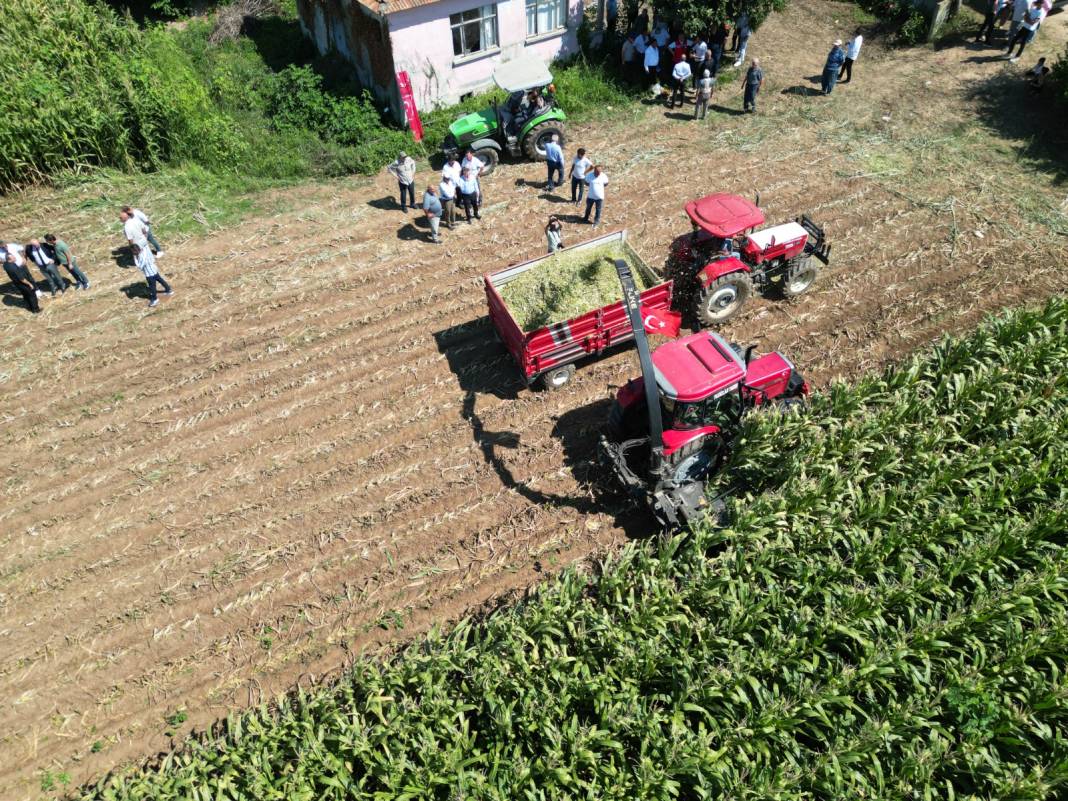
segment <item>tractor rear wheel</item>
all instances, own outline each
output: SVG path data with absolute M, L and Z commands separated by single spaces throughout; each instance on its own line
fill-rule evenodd
M 701 323 L 707 326 L 713 326 L 724 322 L 738 313 L 752 292 L 752 283 L 748 274 L 740 271 L 722 276 L 714 280 L 699 293 L 697 300 L 697 316 Z
M 499 159 L 499 153 L 493 147 L 484 147 L 474 153 L 475 157 L 479 159 L 484 165 L 481 175 L 486 176 L 490 175 L 498 165 Z
M 539 377 L 539 383 L 542 388 L 549 391 L 554 391 L 562 387 L 569 382 L 575 373 L 575 368 L 574 364 L 566 364 L 549 370 L 543 373 Z
M 818 264 L 810 257 L 806 257 L 790 265 L 782 280 L 781 288 L 783 296 L 787 298 L 792 298 L 804 293 L 812 286 L 819 274 Z
M 529 159 L 542 161 L 546 160 L 545 146 L 551 139 L 553 134 L 558 135 L 561 146 L 565 143 L 564 128 L 560 122 L 554 120 L 541 123 L 533 127 L 524 138 L 523 145 L 524 152 Z

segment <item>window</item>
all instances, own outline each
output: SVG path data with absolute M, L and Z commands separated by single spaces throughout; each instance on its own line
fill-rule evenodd
M 532 37 L 552 32 L 566 27 L 567 17 L 567 0 L 526 0 L 527 37 Z
M 457 14 L 453 14 L 449 16 L 452 32 L 454 56 L 464 56 L 492 49 L 498 46 L 496 4 L 490 4 Z
M 742 408 L 738 384 L 717 396 L 696 402 L 676 405 L 675 425 L 682 429 L 716 425 L 722 428 L 730 427 L 740 419 Z

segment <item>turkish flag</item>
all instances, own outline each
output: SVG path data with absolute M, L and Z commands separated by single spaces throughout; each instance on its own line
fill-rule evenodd
M 672 338 L 679 336 L 682 318 L 681 314 L 667 310 L 650 310 L 641 305 L 640 310 L 645 331 L 651 334 L 660 334 Z

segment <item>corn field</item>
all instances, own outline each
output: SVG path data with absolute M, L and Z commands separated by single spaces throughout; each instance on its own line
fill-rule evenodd
M 146 768 L 110 777 L 81 792 L 85 799 L 635 799 L 762 798 L 1039 799 L 1064 797 L 1068 783 L 1068 680 L 1068 572 L 1063 546 L 1068 517 L 1068 302 L 1056 299 L 1041 310 L 1016 312 L 856 386 L 834 385 L 805 416 L 755 416 L 727 480 L 747 486 L 728 528 L 705 528 L 656 546 L 635 543 L 590 577 L 572 570 L 513 608 L 432 636 L 387 662 L 362 661 L 336 687 L 226 720 L 216 732 Z

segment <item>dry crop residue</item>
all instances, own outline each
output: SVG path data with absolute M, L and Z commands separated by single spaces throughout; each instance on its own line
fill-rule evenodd
M 5 302 L 0 322 L 6 348 L 0 386 L 5 504 L 0 516 L 0 798 L 37 797 L 41 771 L 68 772 L 75 783 L 170 745 L 170 736 L 340 667 L 359 648 L 411 633 L 534 580 L 541 572 L 648 531 L 651 522 L 617 496 L 594 491 L 591 455 L 611 390 L 636 371 L 629 350 L 583 367 L 561 393 L 529 393 L 486 320 L 481 274 L 542 253 L 544 219 L 559 208 L 525 183 L 544 174 L 538 164 L 516 164 L 489 179 L 483 223 L 462 226 L 436 247 L 400 212 L 380 209 L 390 180 L 293 189 L 301 208 L 173 247 L 159 264 L 178 292 L 148 314 L 136 274 L 110 260 L 119 227 L 80 209 L 77 191 L 11 200 L 5 231 L 20 237 L 40 234 L 41 212 L 75 249 L 94 282 L 89 293 L 69 293 L 36 319 Z M 1001 67 L 972 62 L 965 48 L 898 52 L 867 43 L 853 80 L 829 98 L 804 96 L 832 38 L 848 31 L 831 23 L 852 6 L 801 0 L 762 27 L 750 46 L 769 76 L 755 117 L 717 114 L 704 125 L 673 118 L 654 106 L 635 124 L 577 128 L 570 139 L 596 156 L 610 177 L 605 227 L 625 227 L 642 258 L 659 269 L 673 238 L 690 231 L 682 203 L 710 191 L 761 192 L 770 223 L 807 212 L 828 231 L 834 259 L 813 290 L 794 303 L 758 298 L 723 332 L 733 340 L 785 351 L 816 384 L 876 367 L 948 330 L 967 328 L 987 311 L 1065 290 L 1068 279 L 1059 195 L 1050 180 L 977 124 L 972 89 Z M 712 104 L 738 108 L 733 88 L 721 87 Z M 569 243 L 589 230 L 563 214 Z M 1049 19 L 1042 36 L 1063 38 L 1064 20 Z

